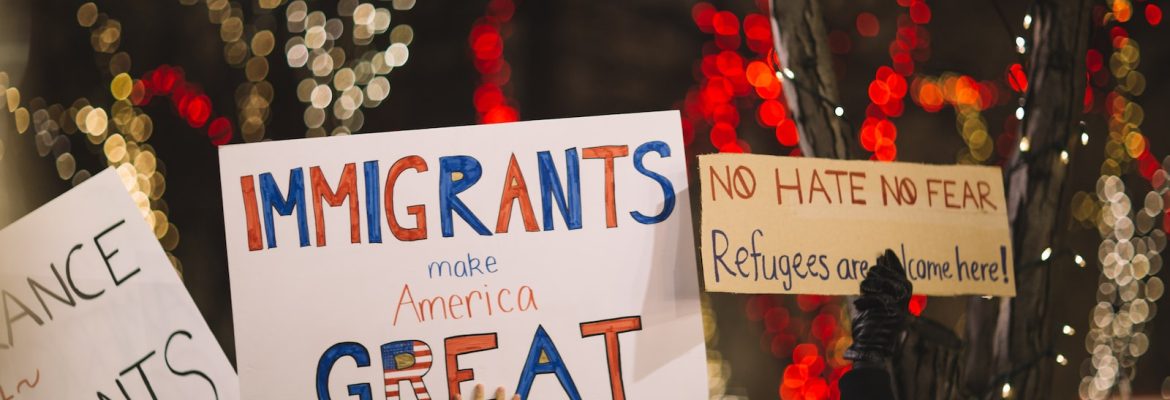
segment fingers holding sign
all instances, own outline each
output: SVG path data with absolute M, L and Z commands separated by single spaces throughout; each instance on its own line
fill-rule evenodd
M 477 384 L 473 391 L 472 400 L 485 400 L 485 387 L 481 384 Z M 506 390 L 502 387 L 498 387 L 495 392 L 493 399 L 496 400 L 506 400 Z M 516 394 L 511 397 L 511 400 L 522 400 L 519 394 Z M 454 394 L 454 400 L 463 400 L 460 394 Z

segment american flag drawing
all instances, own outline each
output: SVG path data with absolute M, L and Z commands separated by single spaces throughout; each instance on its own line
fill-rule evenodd
M 381 347 L 384 370 L 385 387 L 387 400 L 399 400 L 400 385 L 401 381 L 407 381 L 416 398 L 420 400 L 427 400 L 431 399 L 421 377 L 427 373 L 432 363 L 432 355 L 430 347 L 422 341 L 413 341 L 399 341 L 386 344 Z

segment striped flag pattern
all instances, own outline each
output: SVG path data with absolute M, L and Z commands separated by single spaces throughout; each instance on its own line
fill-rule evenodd
M 387 400 L 400 400 L 400 382 L 405 381 L 410 382 L 410 388 L 418 400 L 427 400 L 431 398 L 422 379 L 432 365 L 432 353 L 430 348 L 425 342 L 414 340 L 392 342 L 382 346 L 382 357 L 384 368 L 384 379 Z

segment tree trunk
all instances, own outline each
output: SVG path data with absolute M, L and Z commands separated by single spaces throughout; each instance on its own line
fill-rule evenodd
M 818 1 L 812 0 L 773 0 L 772 4 L 774 41 L 781 66 L 792 72 L 791 77 L 784 73 L 783 87 L 787 107 L 798 128 L 801 152 L 807 156 L 842 159 L 848 159 L 850 154 L 849 137 L 842 120 L 835 113 L 838 102 L 837 85 L 833 71 L 824 22 Z
M 1045 249 L 1061 249 L 1064 233 L 1057 228 L 1068 211 L 1060 206 L 1064 197 L 1067 159 L 1062 160 L 1062 152 L 1070 151 L 1079 129 L 1079 112 L 1084 91 L 1084 59 L 1090 26 L 1090 2 L 1086 0 L 1064 1 L 1036 1 L 1031 13 L 1033 21 L 1024 119 L 1021 125 L 1023 136 L 1029 143 L 1029 151 L 1016 151 L 1009 164 L 1007 206 L 1012 228 L 1017 296 L 1011 299 L 987 300 L 972 297 L 968 309 L 967 336 L 970 340 L 965 365 L 965 385 L 970 392 L 988 397 L 997 396 L 1005 383 L 1010 383 L 1016 398 L 1044 398 L 1052 375 L 1051 347 L 1053 332 L 1049 309 L 1051 268 L 1048 262 L 1040 262 Z M 1058 253 L 1047 261 L 1054 261 Z

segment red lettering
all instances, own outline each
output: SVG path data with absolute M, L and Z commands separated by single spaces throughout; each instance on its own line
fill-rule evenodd
M 866 178 L 866 174 L 863 172 L 850 172 L 849 175 L 850 190 L 852 202 L 854 204 L 863 205 L 867 204 L 866 200 L 858 197 L 857 190 L 865 190 L 862 186 L 857 184 L 854 180 L 855 177 Z
M 259 222 L 257 197 L 255 191 L 254 177 L 251 175 L 240 177 L 240 182 L 246 221 L 248 245 L 250 251 L 256 251 L 263 249 L 262 238 L 262 229 Z
M 813 197 L 812 196 L 814 192 L 821 192 L 824 196 L 825 199 L 828 204 L 832 204 L 831 198 L 829 196 L 822 182 L 816 169 L 813 169 L 810 181 L 810 188 L 809 199 L 811 205 Z
M 395 162 L 389 171 L 386 182 L 386 191 L 384 197 L 384 206 L 387 220 L 392 234 L 401 241 L 412 241 L 426 239 L 427 235 L 425 205 L 411 205 L 406 208 L 408 214 L 416 217 L 416 228 L 406 229 L 399 225 L 394 212 L 393 201 L 394 186 L 400 174 L 407 169 L 413 169 L 420 173 L 426 172 L 428 168 L 426 163 L 421 157 L 413 155 L 404 157 Z
M 988 197 L 991 193 L 990 185 L 986 182 L 980 181 L 977 185 L 981 202 L 981 208 L 986 208 L 984 207 L 990 206 L 992 210 L 997 210 L 997 207 Z
M 610 380 L 612 396 L 614 400 L 624 400 L 624 385 L 621 367 L 619 333 L 642 330 L 640 317 L 635 316 L 583 323 L 580 326 L 582 337 L 587 337 L 599 335 L 604 335 L 608 369 Z
M 513 312 L 514 308 L 509 309 L 504 307 L 502 300 L 505 292 L 511 293 L 511 289 L 503 288 L 498 292 L 496 297 L 497 303 L 497 307 L 503 312 L 508 313 Z
M 479 334 L 450 337 L 444 340 L 447 378 L 449 397 L 461 396 L 460 383 L 475 379 L 474 369 L 460 369 L 458 363 L 458 356 L 497 348 L 497 337 L 495 333 L 489 334 Z
M 799 204 L 803 204 L 803 197 L 801 192 L 799 168 L 794 169 L 796 181 L 796 184 L 792 185 L 783 185 L 781 181 L 778 168 L 774 170 L 776 183 L 778 204 L 783 205 L 783 190 L 796 190 Z
M 938 179 L 927 179 L 928 195 L 928 205 L 933 207 L 933 200 L 935 195 L 939 193 L 937 189 L 934 188 L 934 184 L 940 184 L 943 182 Z
M 719 177 L 714 167 L 709 167 L 709 175 L 711 183 L 712 202 L 716 200 L 716 183 L 723 188 L 728 198 L 732 198 L 732 191 L 730 166 L 725 166 L 725 176 L 727 176 L 727 181 L 725 181 Z
M 512 154 L 505 179 L 503 192 L 501 196 L 500 207 L 497 222 L 496 233 L 506 233 L 510 223 L 512 206 L 518 198 L 520 204 L 521 214 L 526 231 L 535 232 L 539 230 L 528 193 L 527 186 L 514 154 Z
M 838 198 L 838 203 L 844 203 L 843 196 L 843 192 L 841 186 L 841 176 L 846 174 L 849 172 L 842 170 L 824 170 L 825 174 L 834 176 L 836 181 L 836 186 Z
M 946 208 L 958 209 L 960 206 L 951 202 L 951 200 L 955 197 L 951 187 L 957 183 L 953 180 L 945 180 L 943 183 L 944 204 Z
M 964 189 L 962 207 L 967 208 L 968 200 L 977 208 L 981 208 L 980 204 L 979 204 L 974 192 L 969 181 L 964 181 Z
M 408 284 L 404 284 L 392 323 L 392 326 L 396 326 L 398 317 L 402 306 L 409 304 L 409 308 L 416 314 L 416 317 L 419 322 L 422 320 L 415 307 L 415 303 Z M 404 300 L 409 298 L 409 302 Z
M 316 228 L 316 246 L 321 247 L 326 245 L 326 233 L 322 199 L 333 207 L 339 206 L 348 199 L 349 205 L 351 243 L 360 243 L 359 223 L 360 224 L 357 196 L 356 175 L 356 167 L 354 163 L 349 163 L 344 166 L 336 192 L 331 189 L 319 166 L 315 166 L 310 169 L 315 224 Z
M 607 228 L 613 228 L 617 227 L 617 221 L 615 199 L 614 166 L 614 159 L 628 156 L 628 146 L 624 145 L 611 145 L 586 148 L 582 149 L 582 159 L 603 159 L 605 171 L 605 191 L 606 213 Z

